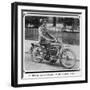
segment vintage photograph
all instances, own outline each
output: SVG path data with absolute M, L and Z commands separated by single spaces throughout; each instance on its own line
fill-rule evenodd
M 25 55 L 23 59 L 23 71 L 27 73 L 32 72 L 44 72 L 50 71 L 48 72 L 55 71 L 63 71 L 61 72 L 68 71 L 79 71 L 80 69 L 80 16 L 79 14 L 65 13 L 58 13 L 58 15 L 54 13 L 55 14 L 49 13 L 40 13 L 40 16 L 37 12 L 36 14 L 31 13 L 30 15 L 30 11 L 26 12 L 24 10 L 22 14 L 26 14 L 23 17 L 23 35 L 24 33 L 23 42 L 24 46 L 23 47 L 23 55 Z M 48 15 L 45 15 L 46 14 Z
M 11 75 L 11 82 L 12 86 L 16 87 L 21 86 L 27 86 L 46 85 L 62 84 L 75 83 L 82 83 L 87 82 L 87 7 L 81 6 L 58 5 L 52 4 L 46 4 L 26 3 L 16 2 L 12 4 L 12 54 Z

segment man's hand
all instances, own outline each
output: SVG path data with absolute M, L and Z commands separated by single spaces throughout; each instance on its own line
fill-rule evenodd
M 56 40 L 54 39 L 52 39 L 48 41 L 52 42 L 56 42 Z

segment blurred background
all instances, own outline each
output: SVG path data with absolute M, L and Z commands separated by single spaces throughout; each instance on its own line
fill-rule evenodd
M 53 35 L 60 41 L 61 41 L 66 44 L 79 45 L 79 40 L 80 26 L 79 28 L 80 24 L 79 18 L 65 17 L 51 17 L 37 16 L 25 16 L 25 39 L 28 40 L 33 40 L 37 41 L 38 39 L 38 29 L 40 25 L 40 19 L 47 18 L 48 22 L 47 23 L 47 28 L 49 33 Z

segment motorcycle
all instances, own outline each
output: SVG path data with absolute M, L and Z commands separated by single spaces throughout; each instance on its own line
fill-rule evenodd
M 30 48 L 31 52 L 32 60 L 35 62 L 39 63 L 43 61 L 44 60 L 46 60 L 53 64 L 54 64 L 59 60 L 60 65 L 64 66 L 65 68 L 69 69 L 74 67 L 76 62 L 76 58 L 75 54 L 69 47 L 65 46 L 64 45 L 64 44 L 60 42 L 57 40 L 58 41 L 53 41 L 46 43 L 41 44 L 39 43 L 31 43 L 31 50 Z

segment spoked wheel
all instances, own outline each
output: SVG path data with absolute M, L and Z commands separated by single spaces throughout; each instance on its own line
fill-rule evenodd
M 39 47 L 35 47 L 33 50 L 32 55 L 34 63 L 35 62 L 42 62 L 43 58 L 43 53 L 41 48 Z
M 76 62 L 76 57 L 74 53 L 74 52 L 69 49 L 64 49 L 61 55 L 61 60 L 60 60 L 62 65 L 66 68 L 69 68 L 67 69 L 74 67 L 74 66 Z

